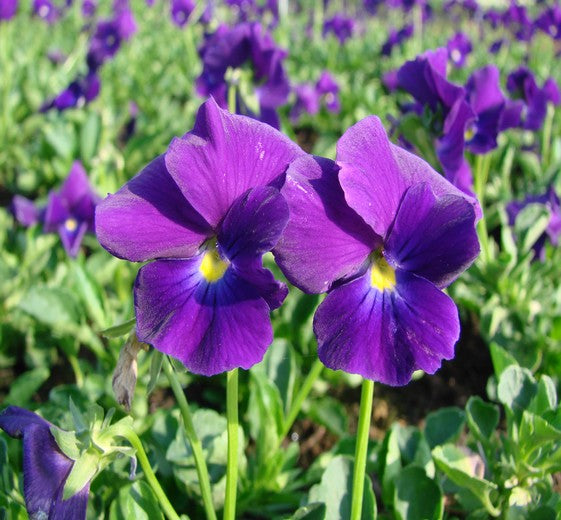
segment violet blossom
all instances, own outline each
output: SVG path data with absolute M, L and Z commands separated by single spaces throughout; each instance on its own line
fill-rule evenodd
M 345 41 L 352 37 L 355 27 L 355 20 L 340 13 L 336 13 L 332 18 L 325 20 L 323 27 L 323 35 L 325 36 L 332 32 L 339 41 L 342 46 L 345 42 Z
M 0 20 L 9 20 L 14 17 L 17 11 L 18 7 L 18 0 L 0 0 Z
M 23 439 L 23 473 L 24 495 L 26 508 L 30 518 L 50 520 L 60 519 L 71 520 L 85 520 L 90 484 L 89 480 L 79 492 L 67 500 L 63 500 L 63 492 L 66 481 L 75 462 L 62 453 L 53 436 L 50 429 L 57 428 L 33 412 L 14 406 L 9 406 L 0 413 L 0 428 L 12 437 Z
M 52 0 L 34 0 L 32 6 L 33 14 L 37 16 L 45 21 L 50 24 L 54 23 L 60 18 L 61 12 L 59 8 L 54 4 Z
M 447 48 L 450 61 L 457 67 L 464 67 L 467 57 L 472 51 L 472 45 L 468 36 L 462 32 L 457 32 L 447 43 Z
M 327 70 L 323 70 L 316 84 L 316 90 L 325 104 L 326 109 L 330 112 L 334 113 L 338 113 L 340 109 L 339 90 L 339 86 L 331 74 Z
M 87 75 L 78 77 L 68 85 L 65 89 L 52 99 L 44 103 L 40 108 L 40 112 L 45 112 L 51 109 L 55 108 L 60 111 L 76 107 L 81 107 L 95 99 L 99 95 L 100 87 L 100 79 L 96 72 L 90 71 Z
M 211 98 L 200 107 L 193 131 L 172 141 L 166 153 L 156 158 L 114 195 L 110 195 L 98 205 L 96 212 L 96 234 L 102 246 L 117 257 L 139 262 L 155 260 L 140 268 L 134 287 L 136 331 L 139 340 L 151 344 L 157 349 L 178 359 L 192 372 L 209 376 L 239 367 L 247 369 L 261 360 L 273 337 L 269 313 L 283 302 L 288 290 L 262 264 L 262 255 L 273 248 L 288 220 L 288 206 L 279 192 L 289 163 L 304 154 L 295 144 L 270 126 L 246 117 L 227 113 Z
M 177 26 L 181 28 L 185 26 L 191 14 L 195 8 L 195 4 L 194 0 L 171 0 L 171 16 L 173 23 Z
M 318 355 L 325 365 L 390 385 L 406 385 L 415 369 L 433 373 L 439 368 L 443 359 L 452 359 L 460 328 L 458 312 L 453 301 L 442 290 L 455 280 L 473 261 L 480 250 L 475 229 L 476 213 L 472 202 L 421 159 L 390 143 L 378 117 L 370 116 L 347 130 L 337 144 L 337 162 L 310 156 L 299 158 L 290 165 L 282 192 L 289 205 L 290 220 L 274 251 L 277 262 L 289 280 L 307 293 L 328 293 L 314 316 L 314 329 L 318 342 Z

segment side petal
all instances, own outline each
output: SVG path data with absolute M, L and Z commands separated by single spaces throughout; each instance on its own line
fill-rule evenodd
M 247 191 L 233 203 L 220 226 L 217 238 L 218 243 L 221 250 L 231 262 L 243 261 L 258 257 L 271 250 L 277 242 L 288 221 L 289 213 L 288 205 L 278 190 L 270 186 L 259 186 Z
M 55 232 L 62 223 L 71 216 L 65 203 L 61 196 L 57 193 L 51 191 L 49 194 L 47 205 L 45 209 L 44 224 L 44 232 Z
M 39 222 L 41 217 L 39 208 L 34 203 L 34 202 L 20 195 L 16 195 L 13 199 L 12 204 L 12 212 L 18 222 L 25 227 L 31 226 Z
M 135 285 L 135 309 L 137 320 L 137 333 L 139 340 L 152 344 L 157 349 L 182 361 L 187 369 L 195 373 L 210 376 L 239 367 L 247 369 L 260 361 L 273 338 L 273 334 L 269 316 L 269 306 L 253 287 L 238 277 L 232 268 L 228 268 L 222 279 L 212 284 L 204 281 L 199 271 L 202 256 L 188 260 L 159 260 L 140 268 Z
M 132 261 L 142 261 L 162 257 L 191 257 L 197 253 L 200 245 L 211 234 L 211 229 L 186 200 L 166 169 L 163 155 L 159 156 L 146 166 L 142 171 L 115 194 L 109 196 L 97 205 L 95 224 L 97 237 L 102 246 L 115 256 Z
M 465 198 L 452 195 L 447 195 L 437 198 L 427 183 L 421 183 L 410 188 L 404 196 L 394 223 L 385 243 L 385 256 L 389 263 L 428 280 L 441 289 L 454 281 L 475 259 L 479 253 L 479 244 L 475 228 L 475 215 L 473 207 Z
M 394 217 L 403 194 L 407 185 L 394 158 L 386 132 L 379 118 L 375 116 L 369 116 L 349 128 L 337 142 L 337 163 L 340 167 L 339 180 L 345 194 L 345 198 L 349 206 L 357 212 L 372 228 L 378 235 L 384 236 Z
M 77 204 L 85 197 L 92 198 L 93 194 L 85 169 L 80 161 L 75 161 L 72 165 L 70 171 L 59 192 L 59 194 L 66 203 L 69 208 Z
M 311 293 L 326 292 L 334 281 L 354 274 L 365 261 L 368 256 L 380 243 L 380 239 L 355 211 L 348 206 L 337 177 L 339 168 L 333 161 L 319 157 L 305 156 L 294 161 L 289 167 L 286 180 L 281 192 L 288 202 L 290 213 L 290 219 L 274 251 L 276 261 L 289 281 L 304 291 Z
M 211 97 L 199 110 L 194 130 L 182 138 L 177 138 L 172 141 L 165 156 L 166 165 L 171 175 L 186 198 L 211 226 L 216 228 L 226 214 L 233 202 L 251 188 L 258 186 L 272 185 L 281 186 L 289 163 L 304 152 L 295 144 L 282 134 L 268 125 L 243 116 L 233 115 L 221 109 Z

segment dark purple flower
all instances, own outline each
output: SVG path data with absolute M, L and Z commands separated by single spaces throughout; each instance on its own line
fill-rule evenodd
M 561 39 L 561 6 L 557 4 L 554 4 L 541 13 L 535 22 L 535 26 L 556 40 Z
M 194 0 L 171 0 L 171 14 L 172 20 L 175 25 L 179 27 L 184 27 L 187 22 L 189 17 L 195 8 L 195 4 Z
M 540 130 L 546 115 L 548 102 L 558 105 L 560 101 L 560 95 L 558 87 L 554 80 L 550 78 L 545 82 L 542 88 L 539 88 L 532 72 L 527 67 L 520 67 L 508 75 L 506 87 L 509 92 L 515 99 L 521 99 L 524 103 L 524 107 L 522 117 L 522 122 L 523 128 L 531 130 Z
M 73 257 L 77 254 L 84 234 L 88 231 L 93 231 L 95 207 L 100 199 L 91 188 L 85 170 L 79 161 L 74 162 L 67 178 L 59 191 L 50 192 L 43 219 L 45 232 L 58 232 L 66 252 Z
M 82 5 L 82 12 L 83 16 L 89 18 L 95 15 L 98 6 L 97 1 L 98 0 L 83 0 Z
M 339 112 L 340 108 L 339 91 L 339 87 L 332 75 L 326 70 L 323 70 L 316 84 L 316 90 L 319 95 L 323 96 L 323 100 L 328 111 L 335 113 Z
M 545 261 L 545 242 L 548 237 L 550 241 L 556 247 L 559 243 L 559 238 L 561 235 L 561 207 L 559 198 L 551 185 L 543 195 L 529 195 L 522 201 L 513 201 L 508 204 L 506 208 L 510 226 L 514 226 L 517 216 L 524 208 L 530 204 L 543 204 L 550 211 L 550 219 L 545 232 L 541 235 L 533 246 L 535 258 Z
M 60 11 L 54 4 L 51 0 L 33 0 L 33 13 L 47 22 L 47 23 L 51 24 L 55 22 L 59 19 L 60 15 Z
M 450 60 L 457 67 L 464 67 L 467 56 L 472 52 L 472 45 L 470 40 L 466 34 L 462 32 L 458 32 L 448 41 L 447 46 L 448 53 Z
M 96 213 L 96 234 L 102 246 L 116 256 L 133 261 L 156 260 L 140 268 L 135 284 L 134 295 L 138 339 L 180 360 L 194 373 L 212 375 L 238 367 L 247 368 L 260 361 L 273 337 L 269 316 L 270 310 L 279 307 L 287 293 L 286 287 L 274 279 L 271 273 L 262 266 L 262 255 L 274 247 L 288 219 L 288 207 L 279 192 L 288 164 L 303 153 L 293 142 L 269 126 L 244 116 L 232 115 L 221 109 L 212 98 L 200 107 L 193 131 L 172 141 L 166 153 L 152 161 L 145 169 L 116 193 L 99 204 Z
M 395 29 L 390 29 L 387 41 L 382 45 L 381 54 L 387 56 L 391 55 L 392 51 L 395 46 L 399 45 L 412 36 L 414 31 L 414 26 L 411 24 L 407 24 L 398 31 Z
M 290 165 L 282 192 L 289 205 L 290 220 L 274 251 L 278 263 L 289 280 L 304 291 L 314 293 L 329 292 L 316 312 L 314 326 L 320 359 L 329 368 L 342 370 L 391 385 L 405 385 L 417 368 L 433 374 L 440 366 L 442 359 L 452 359 L 459 334 L 459 319 L 455 303 L 441 290 L 451 283 L 468 267 L 478 254 L 479 246 L 474 226 L 476 218 L 472 203 L 421 159 L 390 143 L 378 118 L 371 116 L 361 121 L 345 132 L 337 146 L 337 162 L 310 156 L 299 158 Z
M 57 428 L 33 412 L 14 406 L 8 406 L 0 415 L 0 428 L 12 437 L 23 439 L 23 469 L 24 493 L 26 508 L 30 518 L 50 520 L 82 520 L 86 519 L 86 513 L 90 483 L 88 482 L 75 496 L 63 501 L 63 491 L 66 480 L 75 462 L 62 453 L 51 432 L 51 428 Z
M 247 62 L 251 63 L 253 70 L 253 78 L 256 85 L 255 92 L 259 103 L 260 111 L 259 115 L 243 112 L 264 121 L 273 121 L 273 126 L 278 127 L 278 117 L 276 117 L 275 109 L 286 102 L 290 91 L 290 87 L 283 63 L 287 52 L 277 47 L 269 33 L 264 31 L 258 23 L 243 23 L 231 28 L 222 25 L 211 35 L 207 36 L 206 41 L 199 51 L 203 62 L 203 71 L 196 81 L 197 92 L 203 96 L 213 96 L 221 108 L 227 108 L 227 95 L 228 87 L 225 77 L 228 68 L 237 69 Z M 239 107 L 243 107 L 246 103 L 241 103 Z
M 511 2 L 509 6 L 501 16 L 501 21 L 503 26 L 508 28 L 515 36 L 518 40 L 525 41 L 530 41 L 534 33 L 534 25 L 529 16 L 526 6 L 516 4 L 515 2 Z
M 95 99 L 98 95 L 100 90 L 100 82 L 99 78 L 95 72 L 90 72 L 85 76 L 80 77 L 75 80 L 65 89 L 53 99 L 42 105 L 39 111 L 44 112 L 54 108 L 60 111 L 76 107 L 80 107 Z
M 15 16 L 18 6 L 18 0 L 0 0 L 0 20 L 8 20 Z
M 332 18 L 325 20 L 323 27 L 323 34 L 324 36 L 330 33 L 333 33 L 339 41 L 341 45 L 354 34 L 355 20 L 340 13 L 336 13 Z
M 497 54 L 500 50 L 505 41 L 504 39 L 499 39 L 495 41 L 489 46 L 489 52 L 492 54 Z
M 294 87 L 294 91 L 296 98 L 294 105 L 291 110 L 290 117 L 293 122 L 297 121 L 303 112 L 312 115 L 318 114 L 320 107 L 320 96 L 315 86 L 310 84 L 301 84 Z

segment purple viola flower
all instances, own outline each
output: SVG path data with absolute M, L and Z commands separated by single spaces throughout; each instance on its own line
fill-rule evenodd
M 290 117 L 293 123 L 297 122 L 302 113 L 307 113 L 311 115 L 314 115 L 318 113 L 320 108 L 320 96 L 315 86 L 310 84 L 301 84 L 294 87 L 294 91 L 296 98 L 294 105 L 291 110 Z
M 391 55 L 392 51 L 395 46 L 399 45 L 412 36 L 414 31 L 414 27 L 412 24 L 408 24 L 398 30 L 392 28 L 389 33 L 388 38 L 384 44 L 382 45 L 381 54 L 387 56 Z
M 464 67 L 467 57 L 472 51 L 472 45 L 468 36 L 462 32 L 457 32 L 447 43 L 447 48 L 450 61 L 457 67 Z
M 48 23 L 51 24 L 55 22 L 59 19 L 60 15 L 60 11 L 54 4 L 51 0 L 34 0 L 32 8 L 34 14 Z
M 530 41 L 534 33 L 534 25 L 531 20 L 526 6 L 520 5 L 512 1 L 509 6 L 504 12 L 501 17 L 502 25 L 510 30 L 518 40 L 525 41 Z
M 181 28 L 185 26 L 191 14 L 195 8 L 195 4 L 194 0 L 171 0 L 171 16 L 173 23 L 177 26 Z
M 172 141 L 166 153 L 156 158 L 119 191 L 99 204 L 96 211 L 96 234 L 102 246 L 116 256 L 132 261 L 156 260 L 140 268 L 135 284 L 134 292 L 137 338 L 178 359 L 192 372 L 209 376 L 239 367 L 247 369 L 261 360 L 273 337 L 269 316 L 270 310 L 279 307 L 287 294 L 286 287 L 274 279 L 271 272 L 262 266 L 262 255 L 273 248 L 288 220 L 288 206 L 279 192 L 289 163 L 304 154 L 295 144 L 270 126 L 246 117 L 228 114 L 211 98 L 200 107 L 193 131 Z
M 0 0 L 0 20 L 9 20 L 14 17 L 17 11 L 18 5 L 18 0 Z
M 325 20 L 323 27 L 323 35 L 325 36 L 330 33 L 334 34 L 342 46 L 346 40 L 352 37 L 355 27 L 355 20 L 340 13 L 336 13 L 332 18 Z
M 523 128 L 531 130 L 540 130 L 547 113 L 547 103 L 550 102 L 557 106 L 560 102 L 561 98 L 559 90 L 557 85 L 553 78 L 548 78 L 540 89 L 538 86 L 536 80 L 532 72 L 527 67 L 520 67 L 508 75 L 506 87 L 509 92 L 514 98 L 522 100 L 524 104 L 522 119 L 522 124 Z
M 94 219 L 95 207 L 101 198 L 91 189 L 85 170 L 80 162 L 76 161 L 72 166 L 68 176 L 59 191 L 50 192 L 43 219 L 45 232 L 58 232 L 66 252 L 73 257 L 77 255 L 82 239 L 86 232 L 94 230 Z
M 40 111 L 45 112 L 54 108 L 61 111 L 71 108 L 80 107 L 92 101 L 99 95 L 100 87 L 100 80 L 98 76 L 95 72 L 90 72 L 85 76 L 79 77 L 75 80 L 65 89 L 54 98 L 41 106 Z
M 545 260 L 545 242 L 548 237 L 550 241 L 556 247 L 559 243 L 559 239 L 561 235 L 561 207 L 559 198 L 551 185 L 543 195 L 529 195 L 522 201 L 513 201 L 508 204 L 506 208 L 510 226 L 514 226 L 518 214 L 528 205 L 537 203 L 545 205 L 550 213 L 550 219 L 546 230 L 537 240 L 533 247 L 536 259 Z
M 89 481 L 75 496 L 63 501 L 63 491 L 66 480 L 75 462 L 63 454 L 52 435 L 51 429 L 57 428 L 33 412 L 14 406 L 9 406 L 0 413 L 0 428 L 12 437 L 23 439 L 23 470 L 24 492 L 26 508 L 30 518 L 50 520 L 60 519 L 69 520 L 82 520 L 86 519 L 86 512 L 90 485 Z
M 539 15 L 535 22 L 535 26 L 542 31 L 549 35 L 554 39 L 557 40 L 561 39 L 561 6 L 558 4 L 554 4 L 546 9 L 546 10 Z
M 339 86 L 330 73 L 326 70 L 323 70 L 316 84 L 316 90 L 319 95 L 323 97 L 323 100 L 328 111 L 333 113 L 337 113 L 340 111 Z
M 439 368 L 443 359 L 452 359 L 460 329 L 457 309 L 453 301 L 441 290 L 452 283 L 473 261 L 480 250 L 474 226 L 476 215 L 472 202 L 421 159 L 390 143 L 379 119 L 372 115 L 347 130 L 337 144 L 337 162 L 310 156 L 298 158 L 290 165 L 282 192 L 289 205 L 290 220 L 274 251 L 277 262 L 289 280 L 307 293 L 328 293 L 313 319 L 320 360 L 329 368 L 339 369 L 390 385 L 405 385 L 417 368 L 432 374 Z

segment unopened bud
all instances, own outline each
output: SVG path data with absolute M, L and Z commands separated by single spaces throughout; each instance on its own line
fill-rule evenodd
M 138 341 L 135 331 L 129 337 L 125 344 L 121 349 L 113 377 L 112 384 L 113 389 L 117 402 L 123 406 L 128 412 L 131 406 L 137 379 L 137 356 L 140 349 L 146 350 L 147 345 Z

